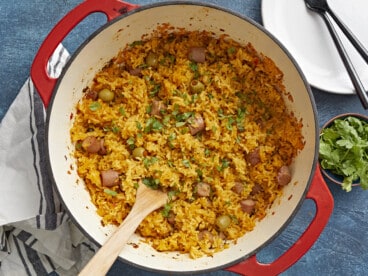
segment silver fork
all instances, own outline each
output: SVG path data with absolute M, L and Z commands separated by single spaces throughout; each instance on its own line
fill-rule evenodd
M 332 17 L 343 32 L 362 57 L 368 64 L 368 52 L 365 48 L 354 35 L 351 31 L 333 11 L 332 11 L 327 2 L 327 0 L 304 0 L 305 4 L 308 9 L 321 15 L 331 35 L 342 60 L 351 80 L 359 98 L 364 108 L 368 110 L 368 97 L 361 81 L 347 53 L 328 15 Z

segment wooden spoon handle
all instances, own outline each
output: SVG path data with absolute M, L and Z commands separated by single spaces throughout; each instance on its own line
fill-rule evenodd
M 98 251 L 84 268 L 79 275 L 81 276 L 98 275 L 105 275 L 116 259 L 122 250 L 128 240 L 135 231 L 138 226 L 145 216 L 145 214 L 141 214 L 137 213 L 134 208 L 131 211 L 124 221 L 114 233 L 110 236 L 106 242 Z
M 79 274 L 80 276 L 101 275 L 105 275 L 116 259 L 131 236 L 145 217 L 158 208 L 164 205 L 167 200 L 167 195 L 157 191 L 153 191 L 141 184 L 137 192 L 137 197 L 136 202 L 129 214 L 123 222 L 112 235 L 108 238 L 106 242 L 92 258 Z

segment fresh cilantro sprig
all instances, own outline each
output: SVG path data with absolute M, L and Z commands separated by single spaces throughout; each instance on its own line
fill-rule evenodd
M 362 120 L 352 116 L 349 116 L 341 119 L 337 119 L 328 127 L 321 132 L 320 139 L 320 144 L 319 155 L 321 167 L 343 177 L 342 188 L 347 192 L 351 191 L 353 182 L 359 180 L 362 189 L 367 190 L 368 188 L 368 122 Z

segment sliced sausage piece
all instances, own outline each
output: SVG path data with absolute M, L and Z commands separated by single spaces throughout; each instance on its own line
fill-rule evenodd
M 119 184 L 119 174 L 117 171 L 113 170 L 109 169 L 111 170 L 101 171 L 100 173 L 101 177 L 102 185 L 106 187 L 111 187 Z
M 163 114 L 160 112 L 166 110 L 166 106 L 165 105 L 162 101 L 154 100 L 153 100 L 151 108 L 151 110 L 150 114 L 156 116 L 160 116 Z
M 130 68 L 129 73 L 134 76 L 141 76 L 142 74 L 142 69 L 139 67 L 135 67 L 137 68 L 131 69 Z
M 86 93 L 85 95 L 86 99 L 88 99 L 97 100 L 98 96 L 98 92 L 94 90 L 88 89 L 84 92 Z
M 244 189 L 243 183 L 239 182 L 234 182 L 234 185 L 232 189 L 235 193 L 240 195 Z
M 279 170 L 277 177 L 277 181 L 279 185 L 284 186 L 288 184 L 291 180 L 291 174 L 290 170 L 288 166 L 282 166 Z
M 260 162 L 261 161 L 260 154 L 260 150 L 258 146 L 257 148 L 256 148 L 252 151 L 246 155 L 246 159 L 248 163 L 249 162 L 252 166 L 254 166 Z
M 195 135 L 199 132 L 205 129 L 205 123 L 203 118 L 200 114 L 196 113 L 193 118 L 192 117 L 189 121 L 189 127 L 191 135 Z
M 212 234 L 212 233 L 207 230 L 202 230 L 202 231 L 198 233 L 198 239 L 201 240 L 207 240 L 211 243 L 215 242 L 214 241 L 214 238 Z
M 241 208 L 243 212 L 250 214 L 252 214 L 254 210 L 255 205 L 255 201 L 251 199 L 244 199 L 240 201 Z
M 167 218 L 168 223 L 172 225 L 175 224 L 175 215 L 173 211 L 170 211 Z
M 189 49 L 188 55 L 188 59 L 194 62 L 201 63 L 205 62 L 205 51 L 206 49 L 202 47 L 193 47 Z
M 197 189 L 197 195 L 201 197 L 209 197 L 210 195 L 210 193 L 211 189 L 209 184 L 203 182 L 199 182 L 196 187 Z
M 104 155 L 108 152 L 107 151 L 104 145 L 104 139 L 101 139 L 100 142 L 100 150 L 98 152 L 99 154 Z
M 219 238 L 223 240 L 226 240 L 226 234 L 225 236 L 224 232 L 220 231 L 222 232 L 219 232 Z
M 90 153 L 98 153 L 101 148 L 101 143 L 96 137 L 92 136 L 87 136 L 82 142 L 82 148 L 86 151 Z
M 262 191 L 262 186 L 260 184 L 256 183 L 256 185 L 255 183 L 252 189 L 251 194 L 251 195 L 255 195 Z
M 212 233 L 207 230 L 202 230 L 204 231 L 199 232 L 198 237 L 199 240 L 207 240 L 211 243 L 215 242 L 214 241 L 214 238 Z

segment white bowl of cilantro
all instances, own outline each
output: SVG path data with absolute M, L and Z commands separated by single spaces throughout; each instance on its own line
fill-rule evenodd
M 323 174 L 333 182 L 341 185 L 342 189 L 348 192 L 355 186 L 359 186 L 364 190 L 368 190 L 368 116 L 354 113 L 345 113 L 337 116 L 328 121 L 323 127 L 320 134 L 320 138 L 319 159 Z

